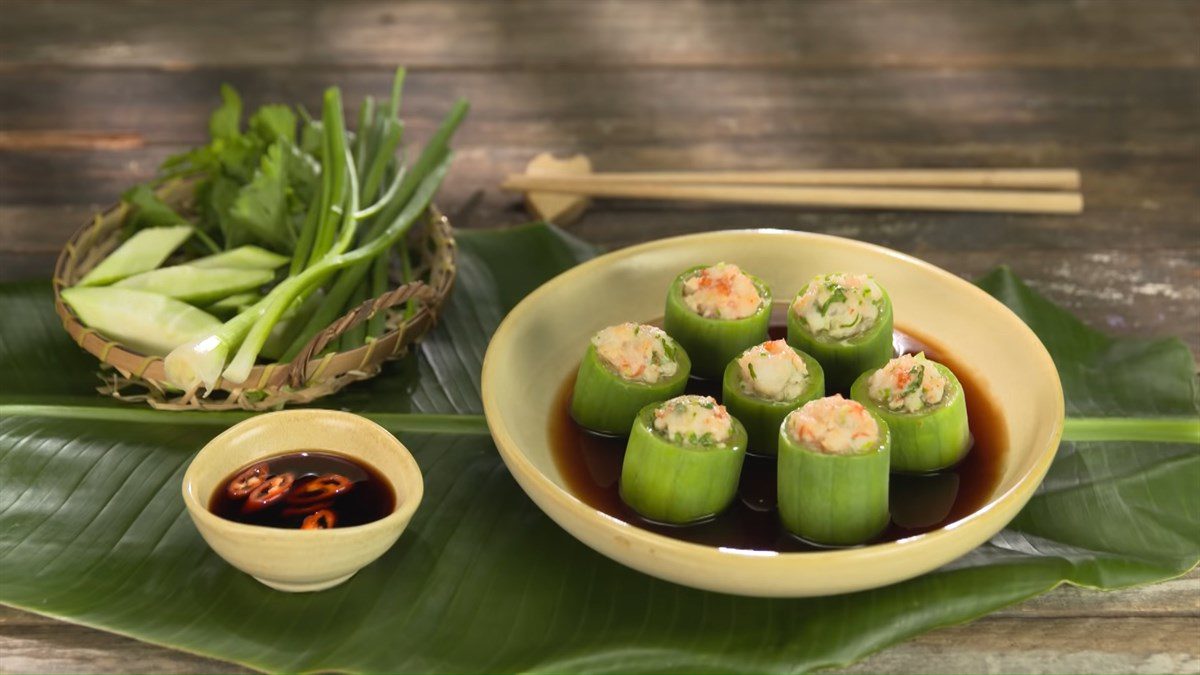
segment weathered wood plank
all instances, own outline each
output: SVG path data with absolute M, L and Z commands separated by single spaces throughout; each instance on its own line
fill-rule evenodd
M 1108 618 L 1131 617 L 1141 618 L 1164 616 L 1200 618 L 1200 568 L 1195 568 L 1182 577 L 1157 584 L 1118 591 L 1102 592 L 1065 584 L 1050 592 L 990 615 L 997 618 Z M 1200 653 L 1200 643 L 1196 643 L 1194 651 Z
M 1011 673 L 1015 672 L 1120 674 L 1133 673 L 1195 673 L 1200 670 L 1200 656 L 1197 652 L 1196 637 L 1200 632 L 1200 618 L 1059 619 L 989 618 L 967 625 L 937 630 L 891 648 L 838 672 L 853 673 L 903 672 L 940 673 Z
M 861 0 L 853 2 L 639 2 L 635 0 L 488 2 L 360 2 L 304 3 L 302 10 L 288 1 L 179 3 L 166 13 L 154 2 L 9 2 L 0 29 L 0 64 L 10 67 L 62 63 L 76 68 L 147 67 L 177 70 L 210 65 L 334 64 L 385 68 L 401 62 L 417 67 L 494 69 L 514 68 L 627 67 L 752 66 L 799 67 L 855 65 L 877 67 L 1089 67 L 1115 63 L 1140 66 L 1192 65 L 1200 61 L 1192 29 L 1200 19 L 1196 3 L 1161 0 L 1131 4 L 1117 0 L 1081 2 L 962 2 Z
M 1110 240 L 1133 246 L 1187 246 L 1200 223 L 1191 175 L 1200 140 L 1191 112 L 1200 106 L 1200 77 L 1189 71 L 994 72 L 892 73 L 852 71 L 789 73 L 774 72 L 598 73 L 582 88 L 577 74 L 419 74 L 412 77 L 405 114 L 415 138 L 426 135 L 455 96 L 464 95 L 475 101 L 475 112 L 457 140 L 460 157 L 442 198 L 452 209 L 481 190 L 470 224 L 493 225 L 520 219 L 516 198 L 492 187 L 539 150 L 586 151 L 603 168 L 707 167 L 1075 165 L 1083 168 L 1088 212 L 1081 218 L 931 214 L 919 216 L 922 221 L 968 223 L 994 235 L 969 238 L 980 245 L 1017 239 L 1036 245 L 1076 246 L 1082 240 Z M 231 69 L 172 75 L 157 73 L 53 73 L 40 75 L 40 90 L 26 73 L 0 73 L 0 99 L 13 102 L 0 113 L 10 144 L 0 144 L 0 202 L 10 207 L 107 203 L 131 183 L 149 177 L 162 157 L 201 140 L 219 81 L 230 80 L 245 89 L 252 104 L 268 100 L 314 100 L 323 85 L 337 79 L 350 99 L 387 90 L 386 74 Z M 614 213 L 646 208 L 660 217 L 725 223 L 740 216 L 765 220 L 849 218 L 870 223 L 895 222 L 897 214 L 805 213 L 783 210 L 614 204 Z M 100 138 L 135 133 L 145 145 L 104 152 L 78 148 L 84 133 Z M 717 91 L 702 108 L 694 105 L 695 91 Z M 63 149 L 48 149 L 55 130 L 66 132 Z M 35 134 L 40 145 L 30 148 L 21 134 Z M 1103 115 L 1078 115 L 1099 104 Z
M 891 71 L 857 68 L 794 70 L 758 69 L 731 72 L 717 68 L 672 72 L 651 70 L 558 72 L 413 72 L 406 81 L 403 116 L 419 132 L 427 130 L 457 97 L 469 98 L 474 110 L 460 137 L 559 146 L 574 143 L 617 146 L 608 168 L 631 168 L 646 163 L 635 148 L 667 144 L 699 166 L 726 142 L 789 142 L 793 165 L 902 165 L 912 151 L 926 162 L 951 161 L 957 156 L 974 160 L 1000 148 L 995 160 L 1045 164 L 1092 157 L 1102 166 L 1132 167 L 1148 155 L 1187 156 L 1200 146 L 1192 114 L 1200 102 L 1200 70 L 1111 68 L 1077 71 L 1048 68 L 1035 70 L 927 69 Z M 355 107 L 364 95 L 386 96 L 390 73 L 324 68 L 210 68 L 180 73 L 139 71 L 0 70 L 2 148 L 19 149 L 23 133 L 73 132 L 68 144 L 78 147 L 81 133 L 134 134 L 146 144 L 183 144 L 204 141 L 207 117 L 219 101 L 218 86 L 226 81 L 240 88 L 249 107 L 268 102 L 298 102 L 318 110 L 323 87 L 338 84 L 349 106 Z M 744 168 L 773 166 L 779 155 L 756 156 L 753 146 L 736 159 Z M 113 138 L 99 137 L 97 145 L 113 146 Z

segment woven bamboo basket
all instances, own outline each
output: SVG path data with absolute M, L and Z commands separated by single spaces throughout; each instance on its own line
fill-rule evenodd
M 316 335 L 291 363 L 256 365 L 245 382 L 236 384 L 220 380 L 212 391 L 174 389 L 167 384 L 162 357 L 145 355 L 87 328 L 61 298 L 62 289 L 72 286 L 119 245 L 127 207 L 123 202 L 97 215 L 72 236 L 57 259 L 53 284 L 56 310 L 68 333 L 81 347 L 102 361 L 100 392 L 124 401 L 144 403 L 158 409 L 185 410 L 266 410 L 312 401 L 335 392 L 351 383 L 378 375 L 385 361 L 405 355 L 410 347 L 433 327 L 450 292 L 456 273 L 456 246 L 449 220 L 433 207 L 410 234 L 408 250 L 413 254 L 413 280 L 359 305 Z M 351 351 L 321 354 L 329 343 L 378 312 L 386 312 L 386 331 L 383 336 Z M 163 186 L 158 195 L 185 214 L 190 210 L 192 184 L 181 181 Z M 404 310 L 411 299 L 416 311 L 406 318 Z

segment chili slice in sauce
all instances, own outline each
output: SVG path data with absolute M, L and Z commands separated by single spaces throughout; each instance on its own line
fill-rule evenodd
M 288 473 L 271 475 L 253 489 L 248 495 L 245 503 L 242 508 L 243 513 L 250 513 L 264 509 L 283 499 L 292 487 L 295 479 L 294 474 Z
M 301 483 L 287 495 L 287 500 L 290 505 L 305 505 L 329 500 L 350 490 L 353 486 L 352 481 L 342 475 L 330 473 L 307 480 Z
M 246 498 L 251 492 L 266 479 L 269 474 L 269 463 L 261 462 L 250 467 L 240 473 L 231 480 L 226 489 L 226 493 L 231 499 L 238 500 Z
M 305 530 L 332 529 L 336 522 L 336 515 L 332 510 L 326 509 L 322 509 L 311 514 L 304 519 L 300 529 Z

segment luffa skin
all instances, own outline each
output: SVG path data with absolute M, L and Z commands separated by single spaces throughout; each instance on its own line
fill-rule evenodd
M 706 520 L 723 511 L 735 498 L 746 449 L 746 432 L 741 423 L 711 397 L 681 396 L 664 402 L 647 405 L 638 414 L 630 435 L 622 467 L 619 490 L 622 500 L 643 517 L 656 522 L 679 525 Z
M 644 406 L 683 394 L 691 368 L 688 354 L 661 329 L 641 324 L 625 323 L 603 329 L 592 337 L 578 369 L 572 393 L 571 415 L 576 422 L 590 430 L 611 435 L 628 435 L 639 412 Z
M 971 448 L 971 439 L 965 396 L 961 384 L 950 369 L 919 354 L 901 356 L 891 360 L 882 368 L 863 373 L 851 387 L 851 397 L 887 422 L 893 436 L 892 471 L 922 473 L 941 470 L 957 464 Z
M 838 273 L 817 276 L 800 290 L 788 311 L 787 340 L 791 345 L 813 356 L 824 369 L 829 390 L 846 392 L 861 372 L 883 365 L 892 355 L 892 305 L 886 291 L 867 275 Z
M 750 452 L 761 455 L 776 455 L 779 428 L 787 414 L 809 401 L 822 397 L 825 392 L 824 372 L 820 364 L 812 357 L 786 344 L 785 340 L 775 340 L 750 348 L 726 367 L 722 383 L 722 401 L 733 416 L 743 423 L 747 431 Z
M 836 395 L 810 402 L 787 416 L 779 431 L 777 486 L 780 519 L 787 530 L 799 537 L 819 545 L 844 546 L 861 544 L 878 535 L 888 523 L 889 473 L 891 450 L 891 439 L 888 424 L 856 402 Z
M 704 378 L 716 378 L 722 375 L 727 364 L 744 350 L 760 342 L 767 336 L 771 307 L 771 292 L 765 282 L 744 272 L 735 265 L 720 263 L 712 266 L 700 266 L 685 271 L 676 278 L 668 290 L 664 315 L 664 329 L 680 343 L 690 356 L 694 374 Z

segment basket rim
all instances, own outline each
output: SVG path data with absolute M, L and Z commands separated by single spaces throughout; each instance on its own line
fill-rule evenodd
M 76 256 L 89 246 L 82 241 L 113 218 L 120 223 L 129 207 L 124 202 L 117 202 L 97 212 L 76 230 L 60 250 L 56 260 L 52 281 L 55 309 L 66 331 L 80 347 L 97 358 L 101 363 L 126 370 L 114 362 L 114 358 L 138 363 L 138 367 L 128 372 L 135 378 L 159 384 L 166 382 L 164 357 L 144 354 L 85 325 L 74 311 L 62 300 L 61 291 L 68 286 L 66 280 Z M 390 329 L 377 339 L 345 352 L 332 352 L 306 360 L 304 370 L 306 381 L 364 371 L 392 356 L 408 327 L 403 324 Z M 254 364 L 247 379 L 239 384 L 220 379 L 210 391 L 236 392 L 277 389 L 289 386 L 289 375 L 295 366 L 293 362 Z M 447 217 L 434 204 L 430 204 L 425 215 L 426 227 L 443 230 L 452 262 L 457 257 L 453 229 Z M 444 301 L 448 295 L 456 275 L 452 264 L 450 274 L 444 275 L 432 285 L 417 280 L 404 286 L 427 287 Z M 432 307 L 427 297 L 417 297 L 420 309 L 408 320 L 413 325 L 434 320 L 439 307 Z M 174 180 L 159 188 L 160 193 L 188 186 L 190 181 Z M 330 326 L 359 311 L 356 307 L 347 314 L 333 319 Z M 388 293 L 396 293 L 402 286 L 389 288 Z M 388 355 L 380 360 L 380 352 Z M 300 391 L 306 387 L 292 388 Z

